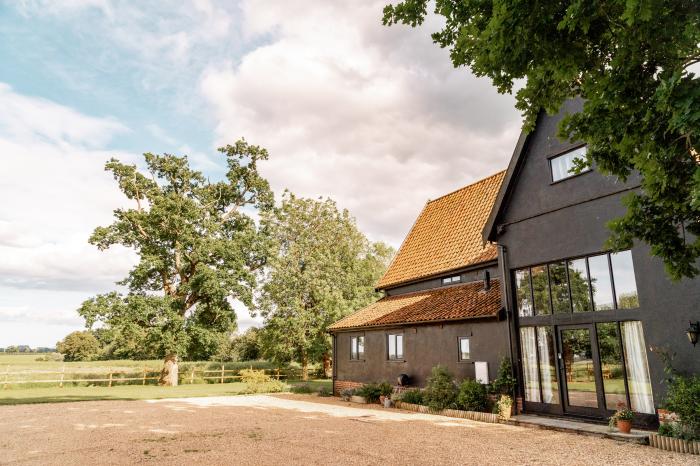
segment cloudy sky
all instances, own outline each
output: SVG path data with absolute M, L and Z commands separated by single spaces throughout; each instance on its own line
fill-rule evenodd
M 511 96 L 498 95 L 487 80 L 474 78 L 467 69 L 453 70 L 446 52 L 432 44 L 428 33 L 440 26 L 435 18 L 419 29 L 381 26 L 382 0 L 302 0 L 129 2 L 105 0 L 0 0 L 0 307 L 0 347 L 15 344 L 51 346 L 70 331 L 84 326 L 74 311 L 85 298 L 113 289 L 134 262 L 133 252 L 119 248 L 100 253 L 86 241 L 95 226 L 109 224 L 113 209 L 127 204 L 102 166 L 109 157 L 135 162 L 143 151 L 188 154 L 194 166 L 215 178 L 225 167 L 214 148 L 242 137 L 269 150 L 272 158 L 261 168 L 277 193 L 287 188 L 302 196 L 330 196 L 354 214 L 362 230 L 371 238 L 398 246 L 426 201 L 504 168 L 519 134 L 520 119 Z M 242 329 L 254 323 L 244 308 L 238 311 Z

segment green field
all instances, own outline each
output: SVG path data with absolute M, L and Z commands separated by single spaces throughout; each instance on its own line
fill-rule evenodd
M 202 372 L 197 372 L 193 383 L 189 384 L 191 369 L 219 371 L 223 363 L 207 361 L 179 363 L 182 384 L 177 387 L 158 387 L 155 380 L 147 380 L 144 386 L 140 380 L 126 382 L 120 381 L 119 377 L 141 377 L 145 368 L 148 372 L 147 377 L 155 377 L 162 366 L 162 360 L 147 360 L 135 361 L 125 360 L 81 362 L 37 361 L 42 355 L 34 354 L 0 354 L 0 405 L 97 400 L 127 400 L 235 395 L 246 392 L 248 387 L 243 383 L 227 379 L 225 384 L 219 383 L 218 372 L 209 373 L 212 379 L 202 379 Z M 224 363 L 225 370 L 238 370 L 244 368 L 266 369 L 269 374 L 275 374 L 278 366 L 266 361 L 248 361 Z M 65 379 L 83 379 L 106 378 L 111 371 L 114 375 L 113 384 L 109 387 L 107 382 L 80 381 L 75 383 L 65 383 L 63 388 L 56 383 L 40 383 L 39 380 L 52 380 L 61 376 L 55 373 L 65 369 Z M 293 386 L 304 383 L 298 379 L 298 367 L 280 367 L 280 373 L 290 377 L 281 379 Z M 332 381 L 324 379 L 318 379 L 307 382 L 315 392 L 324 387 L 330 389 Z M 10 382 L 19 380 L 36 382 L 16 384 Z

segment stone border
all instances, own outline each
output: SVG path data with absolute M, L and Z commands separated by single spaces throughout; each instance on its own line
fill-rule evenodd
M 481 422 L 492 423 L 499 423 L 499 418 L 498 414 L 449 409 L 437 410 L 432 409 L 427 406 L 408 403 L 396 400 L 395 405 L 397 408 L 427 414 L 440 415 L 445 416 L 472 420 Z
M 700 441 L 691 441 L 669 437 L 660 435 L 656 433 L 649 433 L 649 442 L 650 446 L 663 450 L 681 453 L 687 453 L 696 455 L 700 455 Z

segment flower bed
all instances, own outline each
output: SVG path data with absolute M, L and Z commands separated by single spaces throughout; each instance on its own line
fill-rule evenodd
M 700 441 L 691 441 L 670 437 L 660 435 L 652 432 L 649 436 L 649 442 L 650 446 L 664 450 L 682 453 L 688 453 L 698 455 L 700 455 Z
M 498 414 L 480 412 L 468 411 L 453 409 L 434 410 L 427 406 L 403 402 L 401 401 L 396 401 L 395 404 L 397 408 L 426 414 L 431 414 L 466 419 L 483 422 L 492 423 L 499 423 L 499 418 Z

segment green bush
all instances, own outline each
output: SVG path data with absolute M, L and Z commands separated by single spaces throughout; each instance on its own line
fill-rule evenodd
M 487 387 L 475 380 L 471 379 L 465 379 L 461 384 L 459 388 L 459 392 L 457 396 L 457 406 L 461 409 L 469 411 L 488 412 L 488 407 L 489 403 Z
M 424 404 L 424 399 L 423 392 L 419 389 L 412 389 L 405 391 L 399 395 L 399 400 L 403 402 L 420 405 Z
M 516 380 L 512 374 L 512 366 L 510 358 L 506 357 L 501 359 L 497 376 L 491 384 L 492 391 L 497 394 L 503 394 L 512 396 L 516 385 Z
M 102 350 L 100 344 L 91 331 L 75 331 L 66 336 L 63 340 L 57 343 L 57 351 L 63 355 L 65 361 L 90 361 L 98 359 Z
M 323 397 L 328 397 L 332 396 L 332 392 L 330 388 L 323 386 L 325 387 L 321 387 L 318 392 L 318 396 Z
M 379 384 L 375 383 L 367 383 L 357 390 L 355 394 L 364 398 L 367 403 L 374 403 L 378 401 L 381 394 L 381 388 Z
M 428 383 L 424 392 L 424 403 L 434 410 L 440 410 L 456 406 L 457 393 L 457 389 L 453 381 L 453 377 L 446 367 L 439 365 L 432 368 L 431 375 L 428 379 Z
M 245 393 L 269 393 L 285 391 L 289 389 L 288 385 L 265 374 L 264 370 L 246 369 L 240 370 L 241 381 L 247 385 Z
M 380 395 L 385 396 L 389 396 L 393 393 L 394 387 L 389 383 L 385 381 L 379 384 L 380 394 Z
M 670 437 L 674 437 L 675 433 L 674 430 L 673 425 L 669 423 L 664 423 L 666 424 L 660 424 L 658 430 L 658 434 L 662 436 Z
M 679 418 L 676 436 L 684 439 L 691 440 L 700 438 L 700 375 L 687 376 L 679 374 L 675 374 L 670 380 L 666 398 L 664 404 L 667 409 L 677 414 Z
M 314 391 L 312 387 L 310 385 L 306 384 L 302 384 L 298 385 L 292 386 L 291 390 L 293 393 L 302 394 L 309 394 L 313 392 Z

